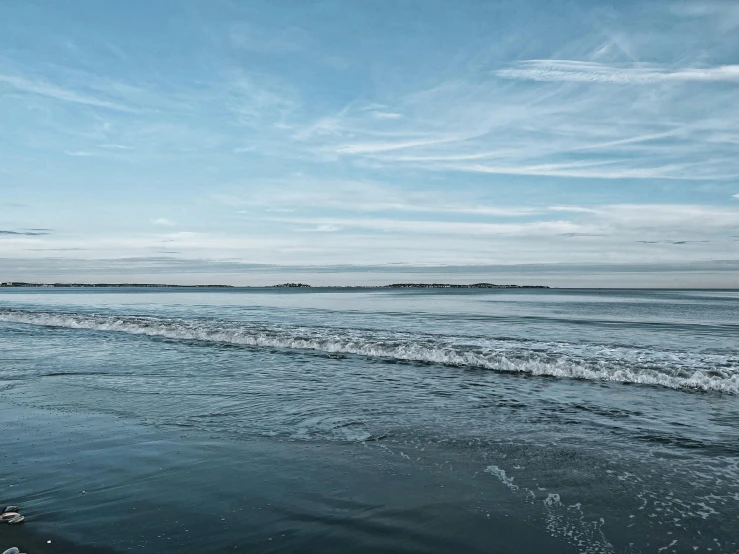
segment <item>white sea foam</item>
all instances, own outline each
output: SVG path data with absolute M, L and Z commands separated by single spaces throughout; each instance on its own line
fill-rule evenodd
M 485 470 L 486 473 L 489 473 L 497 478 L 508 488 L 512 491 L 518 491 L 519 487 L 513 483 L 514 478 L 507 476 L 505 470 L 502 469 L 495 465 L 489 465 Z
M 604 524 L 604 520 L 592 521 L 587 519 L 584 514 L 580 503 L 567 506 L 562 503 L 560 495 L 556 493 L 549 493 L 546 498 L 542 498 L 529 488 L 514 484 L 514 478 L 507 475 L 505 470 L 496 465 L 489 465 L 484 471 L 494 476 L 524 503 L 542 506 L 545 514 L 546 530 L 551 536 L 561 539 L 575 547 L 580 554 L 612 554 L 616 551 L 603 533 L 602 528 Z
M 119 332 L 181 340 L 194 340 L 246 346 L 309 350 L 334 354 L 349 354 L 412 362 L 434 363 L 545 376 L 654 385 L 681 389 L 739 393 L 739 363 L 725 355 L 694 355 L 683 352 L 652 352 L 646 349 L 556 343 L 469 339 L 371 330 L 286 326 L 212 320 L 182 319 L 0 309 L 0 321 L 63 328 Z

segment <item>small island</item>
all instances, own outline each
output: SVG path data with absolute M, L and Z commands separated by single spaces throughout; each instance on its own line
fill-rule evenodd
M 395 284 L 388 285 L 384 288 L 465 288 L 488 289 L 534 288 L 539 289 L 545 289 L 549 288 L 548 286 L 536 285 L 510 285 L 506 284 L 502 285 L 489 283 L 459 284 L 429 283 L 397 283 Z
M 21 288 L 25 287 L 48 288 L 207 288 L 211 289 L 258 288 L 306 288 L 329 289 L 381 289 L 385 288 L 438 289 L 446 288 L 451 289 L 547 289 L 551 287 L 540 285 L 522 285 L 482 283 L 466 284 L 431 283 L 397 283 L 386 285 L 320 286 L 312 286 L 307 284 L 290 282 L 263 287 L 259 286 L 242 286 L 212 284 L 190 285 L 156 284 L 126 283 L 117 284 L 101 283 L 35 283 L 6 281 L 8 282 L 0 282 L 0 287 L 14 287 Z
M 113 284 L 107 283 L 41 283 L 13 282 L 9 281 L 7 282 L 0 282 L 0 287 L 32 287 L 53 288 L 58 287 L 67 288 L 71 287 L 80 288 L 127 288 L 131 287 L 138 288 L 235 288 L 231 285 L 183 285 L 161 284 L 122 283 Z

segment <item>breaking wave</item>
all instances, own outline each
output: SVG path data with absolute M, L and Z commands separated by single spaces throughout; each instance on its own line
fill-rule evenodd
M 455 337 L 406 333 L 391 331 L 274 325 L 216 320 L 145 317 L 0 309 L 0 321 L 62 328 L 117 332 L 180 340 L 192 340 L 244 346 L 307 350 L 333 354 L 348 354 L 410 362 L 431 363 L 544 376 L 653 385 L 685 390 L 716 391 L 735 394 L 739 392 L 739 359 L 728 355 L 656 350 L 632 347 L 471 337 Z

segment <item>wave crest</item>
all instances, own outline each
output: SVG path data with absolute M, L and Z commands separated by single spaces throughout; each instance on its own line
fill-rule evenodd
M 257 347 L 309 350 L 335 354 L 348 354 L 410 362 L 431 363 L 544 376 L 665 386 L 669 388 L 721 392 L 736 394 L 739 390 L 739 366 L 736 360 L 723 355 L 698 355 L 682 352 L 661 352 L 636 348 L 528 341 L 509 339 L 483 339 L 421 335 L 389 331 L 270 325 L 241 322 L 35 311 L 0 309 L 0 321 L 63 328 L 127 333 L 180 340 L 190 340 Z

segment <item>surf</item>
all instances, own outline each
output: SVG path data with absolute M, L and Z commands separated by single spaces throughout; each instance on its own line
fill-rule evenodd
M 739 394 L 739 361 L 720 354 L 698 354 L 622 346 L 511 339 L 430 335 L 365 329 L 296 326 L 208 319 L 169 318 L 148 316 L 0 309 L 0 322 L 57 328 L 122 333 L 170 339 L 251 347 L 311 351 L 334 355 L 352 355 L 403 362 L 427 363 L 547 377 L 616 382 L 664 387 L 678 390 L 715 392 Z

